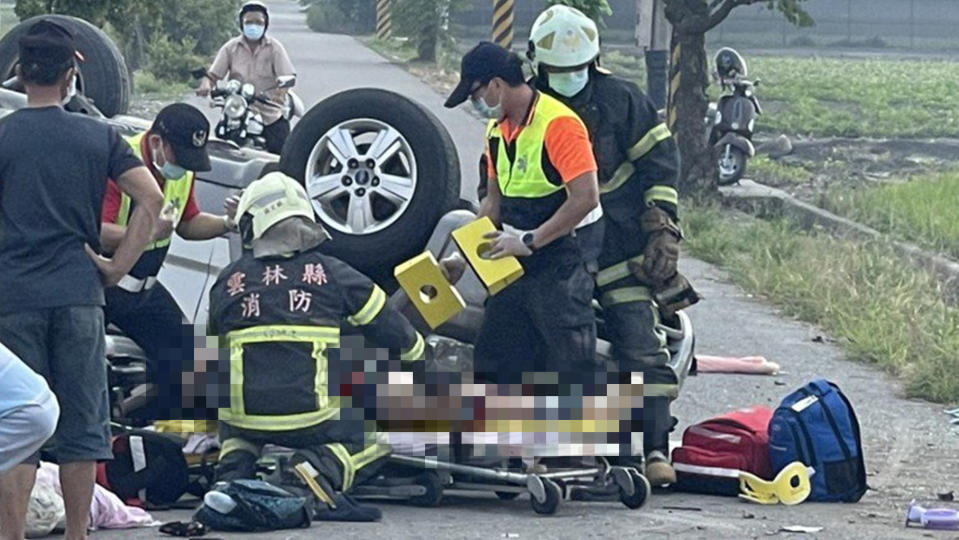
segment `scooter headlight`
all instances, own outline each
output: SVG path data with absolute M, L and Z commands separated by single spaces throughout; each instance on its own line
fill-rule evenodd
M 231 95 L 226 100 L 224 106 L 224 115 L 231 119 L 236 119 L 241 118 L 247 109 L 247 103 L 245 99 L 238 95 Z

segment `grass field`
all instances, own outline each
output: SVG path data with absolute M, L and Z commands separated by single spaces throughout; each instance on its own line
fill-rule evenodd
M 826 234 L 805 234 L 784 221 L 764 222 L 711 207 L 696 207 L 684 210 L 684 226 L 688 233 L 687 249 L 695 256 L 728 269 L 731 277 L 747 290 L 761 295 L 787 313 L 820 326 L 838 340 L 851 358 L 875 365 L 903 378 L 908 395 L 952 404 L 959 400 L 959 355 L 959 309 L 945 303 L 940 285 L 934 277 L 907 264 L 887 246 L 840 241 Z
M 756 92 L 766 112 L 757 122 L 757 133 L 769 135 L 835 136 L 904 137 L 958 137 L 959 131 L 959 64 L 947 61 L 904 60 L 851 58 L 805 58 L 789 56 L 756 56 L 747 58 L 750 77 L 762 80 Z M 645 82 L 645 70 L 642 58 L 613 51 L 604 57 L 605 64 L 616 73 L 637 81 Z M 714 98 L 720 89 L 714 85 L 709 88 Z
M 866 189 L 838 189 L 828 192 L 826 199 L 829 209 L 899 238 L 915 243 L 925 248 L 941 252 L 955 259 L 959 259 L 959 191 L 959 171 L 916 177 L 907 182 L 892 184 Z
M 185 84 L 159 80 L 149 70 L 140 70 L 134 73 L 134 95 L 138 97 L 146 97 L 158 99 L 165 99 L 178 100 L 190 91 L 191 87 Z

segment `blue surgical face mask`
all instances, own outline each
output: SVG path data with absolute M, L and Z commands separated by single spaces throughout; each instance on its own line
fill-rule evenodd
M 578 94 L 585 88 L 589 81 L 589 77 L 588 68 L 583 68 L 582 70 L 570 72 L 558 73 L 549 73 L 548 78 L 549 87 L 561 95 L 567 97 L 572 97 Z
M 164 166 L 160 168 L 160 173 L 165 179 L 170 180 L 176 180 L 181 178 L 187 174 L 187 170 L 182 167 L 168 162 L 164 164 Z
M 261 39 L 265 32 L 265 26 L 257 24 L 244 24 L 243 29 L 244 36 L 248 39 L 253 41 L 257 41 Z
M 502 97 L 499 103 L 494 107 L 490 106 L 484 97 L 474 98 L 471 97 L 470 100 L 473 106 L 478 113 L 485 118 L 496 120 L 500 120 L 503 116 Z
M 152 165 L 166 180 L 176 180 L 185 176 L 188 171 L 184 168 L 168 161 L 164 158 L 165 163 L 161 166 L 158 163 L 156 156 L 158 152 L 154 149 L 150 148 L 153 154 Z
M 502 103 L 494 107 L 490 107 L 486 102 L 484 98 L 479 98 L 477 99 L 471 99 L 471 102 L 477 112 L 482 116 L 489 119 L 498 120 L 503 116 Z

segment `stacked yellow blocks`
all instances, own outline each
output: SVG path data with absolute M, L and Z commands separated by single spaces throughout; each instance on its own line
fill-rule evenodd
M 394 268 L 394 275 L 424 320 L 434 329 L 458 315 L 466 307 L 463 298 L 444 276 L 435 257 L 428 251 Z M 496 230 L 491 220 L 484 217 L 454 231 L 452 237 L 470 265 L 491 295 L 497 294 L 523 275 L 523 268 L 515 257 L 492 260 L 484 257 L 490 248 L 490 242 L 485 235 Z

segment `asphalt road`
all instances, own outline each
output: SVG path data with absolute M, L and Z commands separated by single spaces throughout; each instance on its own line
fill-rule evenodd
M 706 299 L 690 310 L 697 335 L 698 353 L 741 356 L 762 355 L 782 365 L 786 374 L 776 377 L 703 374 L 688 381 L 674 411 L 681 423 L 673 437 L 679 439 L 684 426 L 720 413 L 755 404 L 774 406 L 785 394 L 819 375 L 837 382 L 857 409 L 866 448 L 866 461 L 871 491 L 856 505 L 806 503 L 795 507 L 755 505 L 734 499 L 683 494 L 658 494 L 641 510 L 631 511 L 618 504 L 565 502 L 555 517 L 535 516 L 525 497 L 508 503 L 487 496 L 447 497 L 438 509 L 426 509 L 397 504 L 383 504 L 384 521 L 373 524 L 314 524 L 310 530 L 248 535 L 214 535 L 226 538 L 278 539 L 324 537 L 368 539 L 379 538 L 751 538 L 776 534 L 782 526 L 798 525 L 823 527 L 820 538 L 922 538 L 922 531 L 902 527 L 906 508 L 912 498 L 933 504 L 937 493 L 959 488 L 959 432 L 951 430 L 941 406 L 903 399 L 900 384 L 872 368 L 845 360 L 837 346 L 816 327 L 789 319 L 732 284 L 729 276 L 714 266 L 686 257 L 680 265 Z M 474 193 L 476 178 L 474 163 L 481 146 L 482 124 L 463 111 L 442 109 L 443 96 L 350 37 L 310 33 L 294 0 L 269 1 L 273 13 L 270 32 L 287 46 L 299 71 L 298 90 L 310 105 L 341 90 L 370 86 L 392 89 L 426 105 L 443 121 L 457 145 L 463 168 L 463 194 Z M 94 538 L 157 538 L 155 530 L 99 532 Z M 158 520 L 186 519 L 189 512 L 156 512 Z

